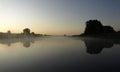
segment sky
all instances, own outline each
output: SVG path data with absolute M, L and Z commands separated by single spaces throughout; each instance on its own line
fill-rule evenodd
M 69 35 L 80 34 L 84 32 L 85 26 L 85 22 L 92 19 L 97 19 L 101 21 L 103 23 L 101 24 L 113 26 L 116 31 L 120 30 L 120 8 L 120 0 L 0 0 L 0 32 L 6 32 L 9 30 L 13 33 L 21 33 L 24 28 L 28 28 L 33 32 L 41 34 L 60 35 L 66 34 Z

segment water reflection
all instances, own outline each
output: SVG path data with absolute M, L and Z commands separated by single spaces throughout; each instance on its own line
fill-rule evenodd
M 20 42 L 22 42 L 24 47 L 29 48 L 32 42 L 33 44 L 35 40 L 33 39 L 25 39 Z
M 8 46 L 12 46 L 10 45 L 14 43 L 21 42 L 22 43 L 24 47 L 29 48 L 32 42 L 33 44 L 34 42 L 36 39 L 37 38 L 16 38 L 14 39 L 4 39 L 0 40 L 0 44 L 4 44 Z
M 98 72 L 98 70 L 101 72 L 111 72 L 111 70 L 114 70 L 114 72 L 119 69 L 120 65 L 120 56 L 119 58 L 120 53 L 120 49 L 116 47 L 117 46 L 113 44 L 120 44 L 120 41 L 116 40 L 112 40 L 94 39 L 88 39 L 86 38 L 82 39 L 83 41 L 79 38 L 63 37 L 47 37 L 49 38 L 43 37 L 45 38 L 34 38 L 26 39 L 28 38 L 14 39 L 0 39 L 0 44 L 8 45 L 9 47 L 4 46 L 0 48 L 0 72 L 90 72 L 88 71 Z M 87 53 L 92 54 L 97 54 L 101 52 L 104 48 L 110 48 L 112 47 L 111 51 L 102 53 L 103 54 L 95 55 L 88 55 Z M 85 51 L 85 46 L 86 44 L 87 50 L 86 48 L 87 54 Z M 27 48 L 25 48 L 21 47 L 21 45 L 25 47 Z M 19 47 L 21 48 L 16 48 Z M 25 49 L 28 48 L 30 49 Z M 85 41 L 85 45 L 84 44 Z M 33 44 L 34 42 L 34 46 Z M 14 43 L 16 44 L 13 44 Z
M 118 39 L 119 40 L 113 39 L 102 39 L 88 38 L 83 38 L 79 39 L 76 40 L 80 40 L 84 41 L 84 42 L 87 49 L 86 50 L 87 53 L 92 54 L 97 54 L 101 53 L 104 48 L 111 48 L 115 45 L 113 44 L 120 44 L 120 40 Z M 0 44 L 6 45 L 10 47 L 12 45 L 10 44 L 21 42 L 19 43 L 23 43 L 22 44 L 25 48 L 29 48 L 31 45 L 33 43 L 38 40 L 41 40 L 38 38 L 16 38 L 14 39 L 2 39 L 0 40 Z M 69 44 L 71 42 L 68 42 L 68 46 Z
M 87 53 L 92 54 L 97 54 L 101 53 L 104 48 L 111 48 L 115 45 L 113 44 L 120 44 L 120 40 L 110 39 L 87 39 L 83 38 L 82 40 L 83 40 L 85 44 L 87 49 L 86 50 Z

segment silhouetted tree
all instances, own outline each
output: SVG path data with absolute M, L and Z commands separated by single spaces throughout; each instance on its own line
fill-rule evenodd
M 101 22 L 97 20 L 90 20 L 86 22 L 86 25 L 85 34 L 96 34 L 103 33 L 103 26 Z
M 110 26 L 104 26 L 104 33 L 114 33 L 116 31 Z
M 7 33 L 10 34 L 11 34 L 11 31 L 9 29 Z
M 65 33 L 64 36 L 67 36 Z
M 86 27 L 84 33 L 86 35 L 97 34 L 108 33 L 112 33 L 116 31 L 110 26 L 103 26 L 101 22 L 97 20 L 90 20 L 86 22 Z
M 23 31 L 24 34 L 26 35 L 30 35 L 30 29 L 29 28 L 25 28 Z
M 30 34 L 35 35 L 35 33 L 33 32 Z

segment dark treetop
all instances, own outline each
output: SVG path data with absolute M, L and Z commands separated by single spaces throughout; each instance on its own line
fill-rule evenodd
M 77 36 L 78 37 L 80 36 L 87 37 L 85 36 L 90 37 L 95 37 L 108 38 L 120 38 L 120 31 L 116 32 L 113 27 L 109 26 L 104 26 L 100 21 L 96 20 L 90 20 L 86 22 L 86 27 L 84 33 L 80 35 L 74 35 L 72 36 Z

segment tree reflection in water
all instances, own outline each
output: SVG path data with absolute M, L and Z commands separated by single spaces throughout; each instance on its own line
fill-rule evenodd
M 83 38 L 82 40 L 83 40 L 85 44 L 87 49 L 86 50 L 87 53 L 92 54 L 97 54 L 101 53 L 101 51 L 105 48 L 112 48 L 114 44 L 120 44 L 120 40 L 112 39 L 92 39 L 94 38 L 90 39 Z
M 4 44 L 10 46 L 12 46 L 10 45 L 14 43 L 21 42 L 22 43 L 24 47 L 29 48 L 32 42 L 33 44 L 36 38 L 15 38 L 13 39 L 2 39 L 0 40 L 0 44 Z
M 119 39 L 115 40 L 117 39 L 105 39 L 91 38 L 81 38 L 77 39 L 77 40 L 81 39 L 80 40 L 84 41 L 85 44 L 87 49 L 86 50 L 87 53 L 92 54 L 97 54 L 101 53 L 101 51 L 105 48 L 111 48 L 115 45 L 113 44 L 120 44 L 120 40 Z M 33 42 L 40 39 L 37 38 L 16 38 L 12 39 L 2 39 L 0 40 L 0 44 L 4 44 L 8 46 L 11 46 L 11 44 L 19 42 L 21 42 L 25 48 L 29 48 L 31 45 L 31 43 L 35 43 Z

